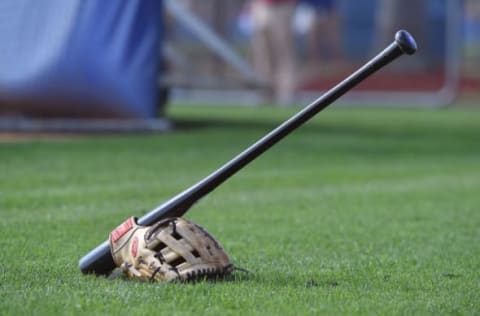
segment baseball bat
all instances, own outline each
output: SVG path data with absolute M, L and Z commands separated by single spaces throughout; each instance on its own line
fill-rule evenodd
M 413 55 L 417 49 L 417 45 L 413 37 L 407 31 L 401 30 L 396 33 L 394 42 L 375 57 L 348 77 L 290 118 L 225 164 L 215 171 L 189 188 L 168 200 L 142 217 L 137 220 L 139 225 L 150 225 L 159 220 L 170 217 L 179 217 L 186 213 L 190 207 L 260 155 L 311 118 L 368 77 L 403 54 Z M 115 267 L 110 251 L 108 239 L 85 255 L 79 262 L 79 268 L 84 273 L 93 273 L 97 275 L 108 275 Z

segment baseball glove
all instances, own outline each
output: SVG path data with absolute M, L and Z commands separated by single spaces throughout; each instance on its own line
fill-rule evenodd
M 192 222 L 182 218 L 171 218 L 160 221 L 151 226 L 141 226 L 136 223 L 136 217 L 131 217 L 111 232 L 109 238 L 111 253 L 115 263 L 128 277 L 135 279 L 164 282 L 177 281 L 191 281 L 208 278 L 216 278 L 226 276 L 234 270 L 234 266 L 216 239 L 203 228 Z

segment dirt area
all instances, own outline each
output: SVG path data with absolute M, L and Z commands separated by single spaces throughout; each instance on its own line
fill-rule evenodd
M 12 143 L 25 142 L 35 140 L 47 140 L 49 141 L 56 140 L 75 139 L 87 137 L 92 137 L 92 135 L 83 134 L 78 134 L 44 133 L 12 133 L 0 132 L 0 143 Z

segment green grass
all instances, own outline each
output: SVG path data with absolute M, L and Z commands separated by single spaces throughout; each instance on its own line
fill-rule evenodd
M 420 110 L 332 108 L 324 112 L 252 163 L 194 207 L 186 216 L 206 227 L 220 240 L 237 265 L 251 270 L 252 274 L 237 273 L 232 280 L 217 283 L 203 282 L 196 284 L 152 284 L 83 276 L 76 267 L 80 257 L 106 238 L 111 229 L 131 215 L 141 215 L 204 177 L 298 110 L 294 108 L 237 108 L 175 106 L 169 112 L 179 125 L 178 131 L 157 135 L 128 135 L 28 141 L 0 145 L 0 315 L 76 314 L 81 315 L 305 315 L 480 314 L 480 112 L 473 109 Z

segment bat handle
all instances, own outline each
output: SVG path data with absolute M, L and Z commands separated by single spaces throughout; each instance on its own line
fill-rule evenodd
M 410 55 L 414 54 L 417 50 L 417 44 L 414 38 L 408 32 L 404 30 L 401 30 L 396 33 L 395 37 L 395 41 L 402 52 L 408 55 Z

